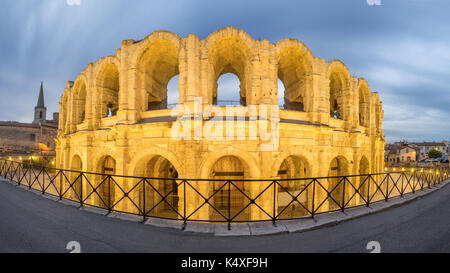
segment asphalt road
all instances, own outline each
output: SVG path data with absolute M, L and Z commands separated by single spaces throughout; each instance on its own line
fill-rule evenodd
M 211 235 L 202 235 L 144 225 L 98 215 L 53 201 L 0 180 L 0 252 L 70 252 L 65 248 L 69 241 L 80 241 L 82 252 L 250 252 L 254 253 L 263 252 L 369 252 L 366 248 L 368 241 L 378 241 L 381 245 L 381 252 L 450 252 L 450 185 L 420 199 L 402 206 L 342 223 L 338 225 L 308 232 L 292 234 L 285 234 L 257 237 L 215 237 Z

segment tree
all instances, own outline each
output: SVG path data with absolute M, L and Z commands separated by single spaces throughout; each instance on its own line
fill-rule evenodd
M 432 150 L 428 151 L 428 157 L 431 158 L 439 158 L 443 156 L 441 155 L 443 155 L 441 151 L 434 149 L 430 149 Z

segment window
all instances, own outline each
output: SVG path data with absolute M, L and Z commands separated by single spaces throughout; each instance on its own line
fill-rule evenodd
M 242 98 L 240 94 L 241 84 L 239 78 L 233 73 L 226 73 L 221 75 L 218 79 L 217 84 L 217 96 L 213 98 L 214 102 L 212 103 L 223 106 L 230 105 L 240 105 L 242 101 Z
M 34 142 L 36 137 L 35 134 L 31 134 L 30 137 L 30 141 L 33 141 Z

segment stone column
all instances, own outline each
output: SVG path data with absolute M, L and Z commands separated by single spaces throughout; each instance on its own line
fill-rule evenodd
M 329 95 L 330 91 L 330 82 L 326 75 L 328 67 L 328 63 L 322 59 L 315 59 L 313 66 L 313 74 L 307 76 L 310 82 L 311 86 L 308 93 L 305 96 L 305 110 L 309 113 L 311 121 L 315 123 L 325 124 L 329 124 L 330 114 L 330 99 Z
M 120 58 L 121 62 L 119 70 L 120 77 L 119 82 L 120 88 L 118 117 L 119 121 L 128 124 L 136 123 L 140 118 L 140 114 L 143 109 L 142 105 L 144 102 L 139 89 L 140 87 L 138 73 L 138 65 L 135 59 L 131 59 L 131 56 L 135 56 L 134 52 L 136 48 L 133 40 L 126 40 L 122 42 Z

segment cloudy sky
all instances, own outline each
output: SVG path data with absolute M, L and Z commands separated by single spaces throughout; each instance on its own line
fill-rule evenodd
M 58 111 L 58 101 L 68 80 L 73 80 L 89 63 L 107 55 L 112 55 L 124 39 L 141 39 L 156 30 L 167 29 L 183 37 L 193 32 L 203 39 L 217 29 L 228 26 L 241 28 L 256 39 L 266 39 L 274 43 L 284 38 L 296 38 L 305 43 L 316 56 L 328 60 L 339 59 L 347 65 L 353 75 L 367 79 L 373 91 L 378 91 L 383 102 L 385 114 L 384 129 L 388 142 L 404 139 L 413 141 L 450 139 L 450 15 L 450 0 L 382 0 L 379 6 L 368 5 L 367 0 L 330 0 L 256 1 L 166 0 L 162 1 L 136 0 L 2 0 L 0 12 L 0 120 L 14 120 L 28 122 L 32 120 L 40 83 L 44 80 L 45 98 L 49 119 L 52 112 Z M 232 78 L 220 79 L 224 87 L 233 85 Z

